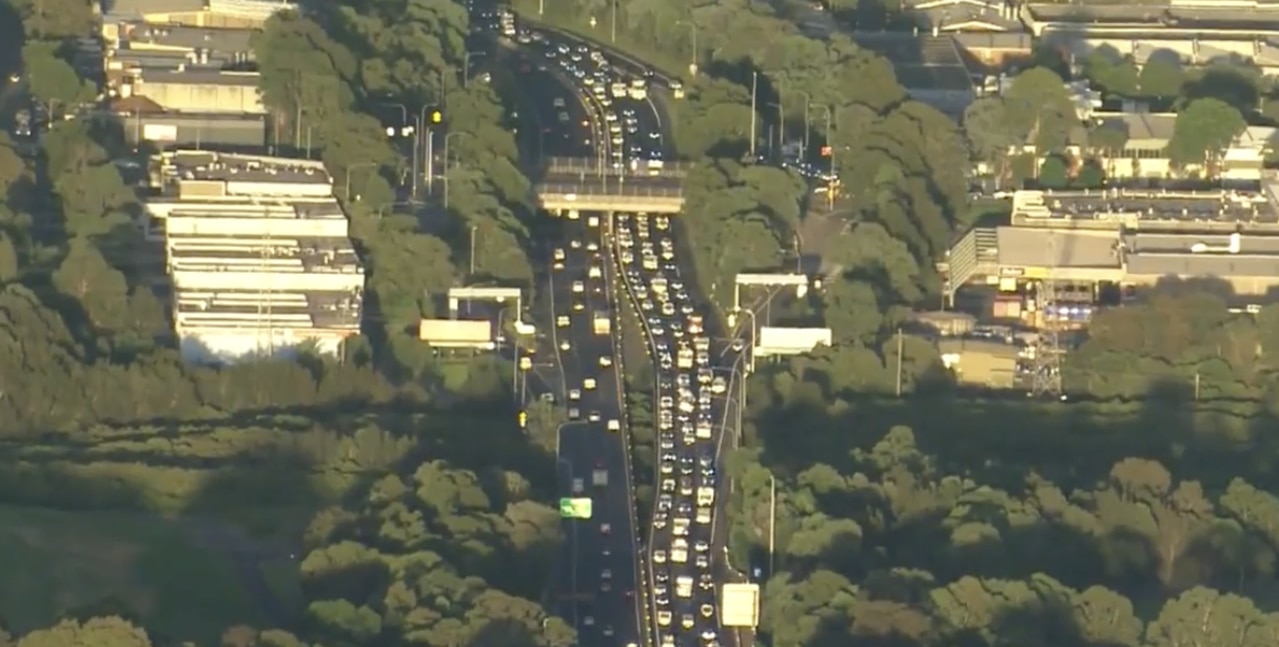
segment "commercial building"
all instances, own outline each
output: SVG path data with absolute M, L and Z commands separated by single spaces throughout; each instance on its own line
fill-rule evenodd
M 120 116 L 126 139 L 138 147 L 144 140 L 162 148 L 184 146 L 236 150 L 262 147 L 265 143 L 266 128 L 252 44 L 253 35 L 274 12 L 295 7 L 289 3 L 258 0 L 120 0 L 104 7 L 101 31 L 103 76 L 107 93 L 113 99 L 110 110 Z
M 1071 152 L 1077 157 L 1087 154 L 1101 162 L 1108 178 L 1125 178 L 1164 179 L 1211 176 L 1225 181 L 1257 182 L 1261 179 L 1265 156 L 1276 139 L 1276 128 L 1249 125 L 1232 142 L 1212 168 L 1205 168 L 1201 165 L 1175 166 L 1168 157 L 1167 150 L 1174 133 L 1176 113 L 1148 113 L 1135 107 L 1123 112 L 1090 112 L 1085 119 L 1095 124 L 1123 132 L 1127 136 L 1123 150 L 1088 149 L 1083 146 L 1073 146 Z
M 1001 292 L 1015 293 L 1048 278 L 1078 294 L 1080 302 L 1104 283 L 1124 289 L 1150 286 L 1168 278 L 1213 278 L 1228 284 L 1237 295 L 1255 299 L 1279 287 L 1279 210 L 1276 198 L 1279 178 L 1267 175 L 1257 192 L 1229 191 L 1199 192 L 1143 191 L 1018 191 L 1013 198 L 1013 213 L 1008 226 L 975 228 L 953 246 L 943 267 L 949 278 L 951 294 L 964 284 L 975 283 L 997 286 Z
M 1253 1 L 1174 0 L 1165 4 L 1128 4 L 1030 3 L 1022 6 L 1020 17 L 1030 32 L 1044 44 L 1079 57 L 1102 47 L 1120 56 L 1130 56 L 1140 67 L 1153 56 L 1174 55 L 1189 65 L 1203 65 L 1218 59 L 1252 61 L 1265 75 L 1279 73 L 1279 46 L 1272 44 L 1279 35 L 1279 10 L 1273 2 Z
M 1016 386 L 1019 380 L 1018 366 L 1022 358 L 1022 350 L 1018 346 L 990 341 L 967 339 L 940 339 L 938 343 L 938 349 L 943 365 L 953 372 L 957 383 L 966 386 L 991 389 L 1010 389 Z
M 156 156 L 151 178 L 163 195 L 147 202 L 145 230 L 151 239 L 163 242 L 173 297 L 173 319 L 183 355 L 189 361 L 222 363 L 245 357 L 293 353 L 304 347 L 326 354 L 337 353 L 345 339 L 359 332 L 365 272 L 349 238 L 348 220 L 333 196 L 331 179 L 320 162 L 196 151 L 177 151 Z
M 278 0 L 110 0 L 99 4 L 99 8 L 104 28 L 124 22 L 139 21 L 152 24 L 229 29 L 261 29 L 268 18 L 279 11 L 297 8 L 295 3 Z

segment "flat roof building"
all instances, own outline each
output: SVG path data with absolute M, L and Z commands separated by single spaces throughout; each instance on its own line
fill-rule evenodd
M 194 362 L 223 363 L 246 357 L 292 353 L 305 346 L 326 354 L 337 354 L 344 339 L 359 332 L 365 279 L 363 268 L 350 239 L 348 219 L 332 195 L 331 181 L 320 162 L 193 151 L 180 151 L 157 156 L 152 178 L 164 195 L 146 203 L 148 235 L 163 240 L 173 292 L 173 318 L 184 358 Z
M 1070 191 L 1062 192 L 1028 191 L 1015 193 L 1010 226 L 975 228 L 953 245 L 944 264 L 951 291 L 977 278 L 1003 289 L 1019 281 L 1052 278 L 1060 282 L 1084 284 L 1105 282 L 1133 286 L 1151 285 L 1168 278 L 1213 278 L 1227 282 L 1238 295 L 1263 295 L 1279 287 L 1279 210 L 1276 206 L 1274 178 L 1270 178 L 1256 191 Z

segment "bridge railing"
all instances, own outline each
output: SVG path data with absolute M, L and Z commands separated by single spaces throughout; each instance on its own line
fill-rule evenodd
M 570 182 L 550 180 L 536 184 L 535 189 L 539 194 L 572 194 L 588 196 L 623 196 L 630 197 L 683 198 L 683 190 L 679 185 L 662 184 L 640 181 L 633 181 L 623 177 L 589 177 L 583 182 Z
M 687 176 L 689 170 L 692 166 L 691 162 L 675 161 L 662 163 L 660 167 L 651 166 L 647 161 L 635 160 L 619 168 L 597 159 L 559 157 L 548 157 L 541 165 L 541 175 L 548 178 L 567 175 L 579 176 L 584 175 L 595 175 L 637 177 L 656 177 L 682 179 Z

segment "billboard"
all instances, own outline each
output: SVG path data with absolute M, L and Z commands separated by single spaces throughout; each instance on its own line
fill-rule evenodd
M 760 588 L 758 584 L 744 583 L 731 583 L 722 585 L 720 605 L 721 625 L 725 627 L 748 627 L 753 628 L 758 626 L 760 599 Z
M 759 328 L 755 354 L 760 356 L 779 355 L 796 355 L 810 352 L 819 346 L 830 346 L 832 342 L 832 334 L 830 328 L 807 328 L 773 327 L 764 326 Z

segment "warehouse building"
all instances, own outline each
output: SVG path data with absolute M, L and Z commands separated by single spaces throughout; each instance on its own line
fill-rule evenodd
M 332 182 L 320 162 L 192 151 L 178 151 L 157 156 L 152 177 L 162 196 L 148 201 L 146 230 L 150 239 L 163 241 L 173 296 L 173 318 L 184 359 L 205 363 L 223 363 L 246 357 L 290 354 L 307 347 L 326 354 L 338 353 L 344 340 L 359 332 L 365 271 L 350 241 L 348 220 L 332 194 Z
M 1257 191 L 1111 191 L 1075 192 L 1019 191 L 1014 197 L 1010 225 L 975 228 L 954 244 L 941 268 L 948 278 L 948 293 L 952 296 L 963 284 L 995 285 L 1002 294 L 1026 294 L 1028 287 L 1049 278 L 1081 305 L 1091 302 L 1099 290 L 1111 285 L 1121 293 L 1146 288 L 1167 279 L 1216 279 L 1229 285 L 1237 296 L 1253 300 L 1279 290 L 1279 221 L 1274 176 L 1267 177 Z

